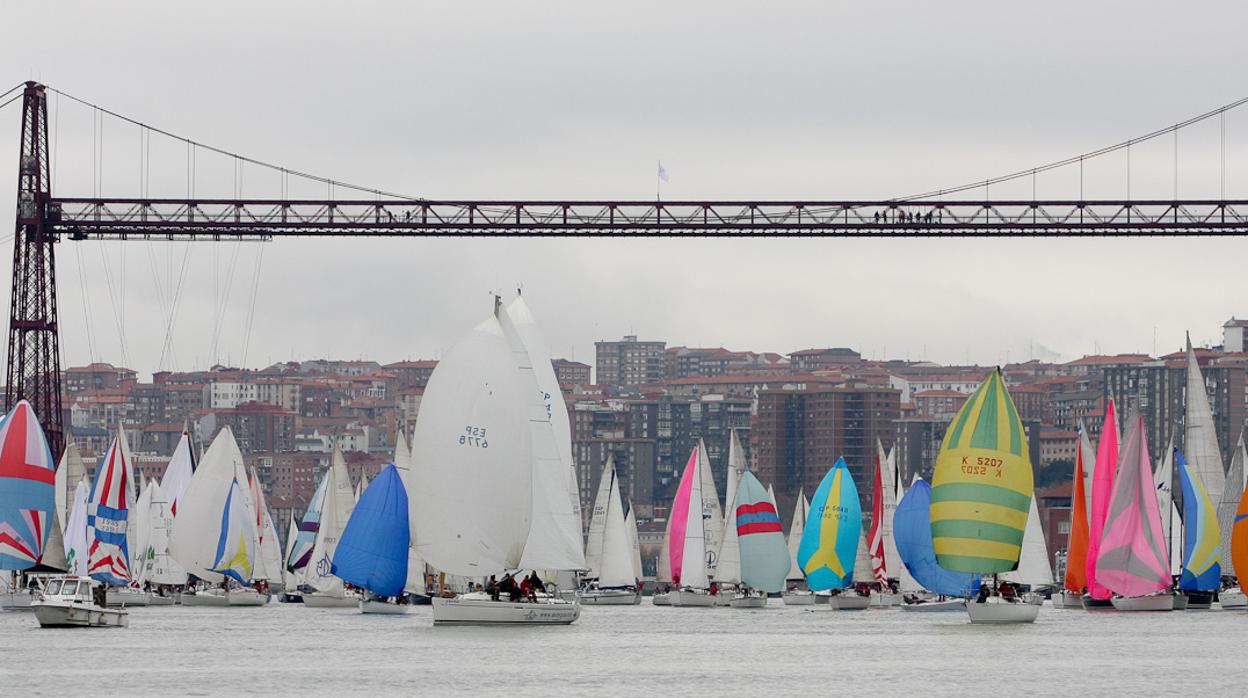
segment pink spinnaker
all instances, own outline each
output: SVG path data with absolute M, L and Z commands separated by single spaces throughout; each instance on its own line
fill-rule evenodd
M 671 521 L 671 530 L 669 541 L 670 572 L 674 581 L 681 579 L 684 548 L 693 479 L 696 469 L 699 449 L 695 446 L 681 478 L 669 517 Z
M 1109 589 L 1098 582 L 1097 573 L 1097 559 L 1113 489 L 1114 477 L 1119 455 L 1118 430 L 1114 403 L 1112 399 L 1107 402 L 1106 410 L 1095 462 L 1092 483 L 1091 506 L 1089 513 L 1089 539 L 1085 571 L 1090 594 L 1094 599 L 1107 600 L 1112 595 Z
M 1171 584 L 1166 540 L 1163 534 L 1158 500 L 1154 485 L 1143 420 L 1142 416 L 1136 416 L 1128 433 L 1118 474 L 1116 478 L 1097 558 L 1097 581 L 1113 592 L 1125 597 L 1146 596 L 1169 588 Z

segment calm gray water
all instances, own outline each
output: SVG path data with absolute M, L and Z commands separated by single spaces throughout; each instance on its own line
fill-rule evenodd
M 775 606 L 762 610 L 654 608 L 647 602 L 640 607 L 586 608 L 576 626 L 557 628 L 433 628 L 427 606 L 402 617 L 363 616 L 350 609 L 315 609 L 277 604 L 252 609 L 132 608 L 129 629 L 40 630 L 32 614 L 0 611 L 0 687 L 5 695 L 43 694 L 212 695 L 235 693 L 274 695 L 443 695 L 453 693 L 519 696 L 585 695 L 645 697 L 767 695 L 1159 695 L 1242 695 L 1248 672 L 1248 612 L 1215 611 L 1150 614 L 1091 613 L 1044 608 L 1034 626 L 971 627 L 964 614 L 910 614 L 895 610 L 832 612 Z

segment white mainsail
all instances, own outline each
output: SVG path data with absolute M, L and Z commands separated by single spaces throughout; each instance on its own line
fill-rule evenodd
M 182 585 L 187 583 L 187 572 L 169 555 L 169 540 L 174 521 L 172 506 L 162 484 L 154 481 L 149 486 L 152 492 L 149 519 L 149 546 L 151 550 L 152 564 L 148 580 L 154 584 Z
M 1225 486 L 1217 507 L 1217 517 L 1221 535 L 1222 563 L 1222 575 L 1237 576 L 1233 561 L 1231 539 L 1237 511 L 1246 485 L 1245 468 L 1248 457 L 1248 447 L 1245 443 L 1245 435 L 1242 427 L 1236 448 L 1232 456 L 1230 468 L 1228 472 Z
M 599 587 L 621 587 L 633 585 L 636 580 L 633 563 L 633 546 L 629 534 L 620 494 L 619 483 L 613 467 L 602 475 L 609 480 L 609 492 L 605 515 L 602 545 L 602 557 L 597 572 Z
M 1174 449 L 1174 437 L 1172 433 L 1164 454 L 1154 471 L 1154 485 L 1157 491 L 1159 507 L 1161 513 L 1162 531 L 1170 552 L 1171 574 L 1176 575 L 1181 573 L 1182 562 L 1183 536 L 1178 509 L 1173 497 Z M 1179 555 L 1173 555 L 1177 550 Z
M 335 448 L 332 456 L 320 522 L 309 563 L 304 571 L 304 582 L 321 592 L 332 595 L 341 595 L 344 589 L 342 580 L 332 573 L 332 559 L 354 504 L 354 493 L 344 458 L 340 450 Z
M 223 514 L 231 489 L 243 467 L 243 457 L 230 429 L 226 427 L 220 431 L 207 450 L 177 505 L 178 509 L 169 543 L 170 554 L 186 571 L 208 582 L 221 582 L 224 576 L 212 570 L 217 560 L 218 545 L 222 535 Z M 239 487 L 240 492 L 244 492 L 245 476 Z
M 708 577 L 715 569 L 723 535 L 723 511 L 718 495 L 708 454 L 703 439 L 699 438 L 698 447 L 699 468 L 704 538 L 704 554 Z
M 586 577 L 597 578 L 602 565 L 606 520 L 614 479 L 614 456 L 609 452 L 602 471 L 593 506 L 585 547 L 585 555 Z
M 57 468 L 54 482 L 56 505 L 57 522 L 60 528 L 65 529 L 72 507 L 77 483 L 87 477 L 86 467 L 76 444 L 71 439 L 67 444 Z
M 396 442 L 394 463 L 400 475 L 409 498 L 409 530 L 411 526 L 410 519 L 410 501 L 413 496 L 412 491 L 412 454 L 405 433 L 404 429 L 400 428 L 396 436 Z M 404 588 L 406 593 L 423 595 L 427 593 L 425 581 L 426 565 L 415 549 L 415 540 L 413 539 L 408 551 L 407 575 Z
M 673 581 L 671 574 L 670 560 L 671 540 L 671 533 L 673 520 L 670 511 L 669 512 L 665 525 L 664 534 L 656 569 L 656 581 L 662 583 L 669 583 Z
M 175 517 L 178 512 L 178 504 L 190 483 L 194 469 L 194 459 L 188 431 L 184 430 L 179 441 L 175 447 L 173 453 L 161 479 L 161 487 L 165 498 L 169 503 L 171 511 Z
M 707 543 L 705 505 L 699 506 L 699 502 L 704 502 L 703 485 L 703 475 L 705 460 L 703 456 L 704 450 L 699 443 L 699 456 L 693 460 L 691 466 L 697 470 L 692 474 L 683 541 L 673 541 L 673 544 L 683 545 L 680 580 L 682 586 L 697 589 L 709 589 L 708 569 L 706 564 L 707 554 Z
M 635 580 L 641 580 L 643 576 L 643 567 L 640 552 L 639 538 L 635 513 L 635 508 L 630 504 L 629 509 L 626 519 L 626 525 L 632 550 L 632 562 Z
M 69 575 L 86 576 L 88 572 L 88 563 L 87 516 L 89 489 L 84 475 L 78 482 L 74 492 L 64 533 L 64 542 L 67 561 L 66 570 Z
M 744 452 L 737 432 L 734 428 L 730 433 L 730 442 L 728 458 L 724 524 L 714 577 L 715 581 L 728 584 L 739 584 L 741 580 L 741 564 L 740 549 L 736 525 L 735 502 L 738 485 L 745 468 Z
M 881 443 L 877 438 L 877 446 L 882 470 L 881 481 L 883 488 L 883 519 L 880 525 L 886 569 L 889 578 L 899 579 L 904 565 L 901 561 L 893 533 L 893 520 L 897 504 L 900 500 L 899 485 L 900 476 L 895 463 L 896 449 L 886 453 Z
M 129 550 L 131 579 L 134 585 L 141 586 L 150 579 L 154 563 L 154 551 L 151 547 L 151 514 L 154 490 L 152 481 L 144 480 L 140 494 L 133 509 L 129 511 L 128 531 L 135 530 L 133 543 L 135 547 Z
M 577 570 L 585 568 L 581 517 L 572 452 L 570 422 L 563 396 L 555 374 L 549 349 L 526 302 L 519 294 L 500 315 L 500 321 L 510 343 L 520 371 L 521 386 L 533 397 L 531 422 L 533 455 L 533 518 L 522 567 L 555 570 Z
M 1052 567 L 1049 558 L 1035 496 L 1031 500 L 1018 566 L 1015 570 L 1000 575 L 1002 579 L 1015 583 L 1037 586 L 1052 586 L 1054 582 Z
M 522 386 L 508 342 L 498 316 L 504 312 L 497 300 L 494 312 L 445 353 L 426 386 L 413 437 L 413 496 L 409 497 L 410 520 L 418 554 L 436 569 L 451 574 L 476 578 L 518 568 L 531 527 L 533 479 L 531 434 L 527 404 L 530 391 Z
M 802 489 L 797 496 L 787 542 L 790 554 L 791 564 L 787 579 L 789 581 L 797 581 L 805 578 L 797 561 L 797 553 L 804 531 L 804 525 L 808 515 L 808 505 Z
M 289 561 L 293 552 L 298 534 L 298 523 L 292 509 L 290 515 L 287 532 L 287 540 L 284 550 L 283 561 Z M 292 593 L 299 585 L 299 579 L 296 574 L 290 571 L 288 564 L 282 564 L 282 579 L 284 589 Z
M 1185 399 L 1185 426 L 1184 455 L 1188 464 L 1203 483 L 1212 502 L 1220 502 L 1225 484 L 1225 473 L 1214 421 L 1205 383 L 1188 336 L 1186 344 L 1187 368 Z

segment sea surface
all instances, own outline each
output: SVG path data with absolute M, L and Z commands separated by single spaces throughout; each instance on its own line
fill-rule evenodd
M 351 609 L 315 609 L 275 603 L 263 608 L 134 608 L 127 629 L 40 629 L 31 612 L 0 612 L 0 695 L 327 695 L 628 696 L 632 698 L 687 696 L 1165 695 L 1244 696 L 1248 685 L 1248 612 L 1215 610 L 1149 614 L 1043 609 L 1035 625 L 1003 627 L 971 626 L 963 613 L 915 614 L 892 610 L 837 612 L 781 605 L 755 610 L 652 607 L 648 601 L 637 607 L 586 607 L 575 626 L 519 628 L 433 627 L 427 605 L 401 617 L 365 616 Z

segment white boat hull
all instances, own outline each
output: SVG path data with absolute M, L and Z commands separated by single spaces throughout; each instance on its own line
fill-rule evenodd
M 229 607 L 229 599 L 219 590 L 211 590 L 209 591 L 200 591 L 193 594 L 183 593 L 181 597 L 181 602 L 183 606 L 205 607 Z
M 1243 609 L 1248 607 L 1248 598 L 1241 589 L 1228 589 L 1219 592 L 1219 602 L 1222 609 Z
M 0 593 L 0 609 L 7 610 L 30 610 L 34 596 L 27 590 L 19 590 Z
M 652 605 L 657 606 L 671 606 L 672 604 L 670 592 L 665 592 L 652 595 Z
M 242 589 L 234 589 L 230 590 L 227 597 L 228 605 L 232 607 L 239 606 L 265 606 L 269 601 L 270 597 L 267 595 L 261 595 L 256 590 L 248 588 Z
M 902 603 L 902 598 L 900 594 L 889 592 L 873 592 L 870 597 L 870 608 L 877 609 L 881 609 L 894 608 Z
M 963 599 L 951 599 L 942 601 L 931 601 L 922 603 L 906 604 L 902 604 L 900 607 L 902 611 L 923 613 L 954 612 L 963 611 L 966 607 L 966 601 Z
M 981 624 L 1000 624 L 1031 623 L 1035 621 L 1040 611 L 1040 606 L 1021 602 L 1006 602 L 994 597 L 982 603 L 976 602 L 969 602 L 965 604 L 969 616 L 972 623 Z
M 671 592 L 671 605 L 677 607 L 714 607 L 716 604 L 716 596 L 712 596 L 708 592 L 692 591 L 683 589 Z
M 575 622 L 579 617 L 581 607 L 579 603 L 553 600 L 539 603 L 494 601 L 487 598 L 434 598 L 432 603 L 434 624 L 486 625 L 567 625 Z
M 147 592 L 135 589 L 125 588 L 109 588 L 106 593 L 106 606 L 113 607 L 146 606 L 149 604 L 149 595 Z
M 867 596 L 861 596 L 851 593 L 841 594 L 830 596 L 828 602 L 829 610 L 864 610 L 870 607 L 871 603 L 871 598 Z
M 1079 610 L 1083 610 L 1082 598 L 1081 594 L 1067 590 L 1053 594 L 1051 598 L 1053 607 L 1058 609 Z
M 610 589 L 608 590 L 589 590 L 581 592 L 579 596 L 580 602 L 585 605 L 634 605 L 639 602 L 640 595 L 634 591 L 618 589 Z
M 808 591 L 787 591 L 782 594 L 782 600 L 785 605 L 802 606 L 813 605 L 815 602 L 815 593 Z
M 1138 611 L 1143 612 L 1170 611 L 1174 610 L 1174 596 L 1167 594 L 1160 594 L 1143 597 L 1114 597 L 1112 601 L 1113 607 L 1119 611 Z
M 361 599 L 355 595 L 336 596 L 318 593 L 305 593 L 302 595 L 303 603 L 306 607 L 319 608 L 357 608 Z
M 128 612 L 123 609 L 102 608 L 93 604 L 76 602 L 48 601 L 34 601 L 31 606 L 41 627 L 128 627 Z
M 729 606 L 733 608 L 756 609 L 767 607 L 767 598 L 764 596 L 758 596 L 752 595 L 750 596 L 735 597 L 730 600 Z
M 403 615 L 408 613 L 410 608 L 410 604 L 399 604 L 373 600 L 361 600 L 358 605 L 362 614 L 389 615 Z
M 177 603 L 177 599 L 173 596 L 163 596 L 156 594 L 150 594 L 149 596 L 147 605 L 152 606 L 172 606 Z

